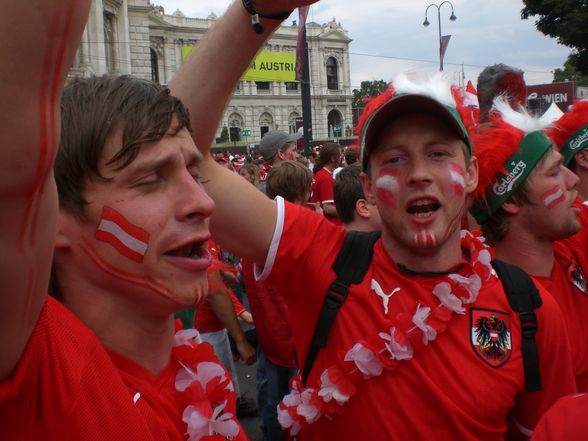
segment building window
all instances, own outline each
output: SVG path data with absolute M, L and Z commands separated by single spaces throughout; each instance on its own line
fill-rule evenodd
M 156 82 L 160 82 L 159 81 L 158 62 L 156 50 L 152 48 L 150 48 L 151 64 L 151 79 Z
M 115 15 L 104 11 L 104 33 L 105 51 L 106 65 L 108 72 L 115 72 L 115 50 L 114 46 L 115 42 L 114 26 L 115 22 Z
M 327 79 L 327 86 L 329 90 L 339 90 L 338 83 L 339 85 L 338 78 L 338 67 L 337 62 L 334 57 L 330 57 L 327 61 L 326 65 Z
M 285 83 L 286 87 L 286 90 L 289 91 L 298 91 L 298 82 L 287 82 Z
M 270 89 L 270 82 L 262 81 L 256 81 L 257 89 L 259 91 L 269 91 Z
M 329 112 L 328 117 L 328 125 L 329 137 L 340 138 L 342 135 L 342 118 L 341 113 L 337 110 L 334 109 Z

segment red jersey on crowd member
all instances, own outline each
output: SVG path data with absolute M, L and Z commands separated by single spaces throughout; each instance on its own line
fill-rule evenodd
M 0 384 L 0 425 L 3 439 L 28 440 L 79 440 L 82 433 L 84 439 L 100 441 L 115 440 L 185 440 L 186 431 L 194 433 L 215 424 L 212 411 L 224 402 L 224 413 L 235 415 L 235 393 L 226 370 L 219 362 L 209 344 L 196 344 L 194 339 L 197 334 L 183 331 L 177 333 L 172 357 L 167 367 L 156 377 L 140 365 L 114 352 L 105 350 L 94 334 L 70 312 L 53 298 L 48 297 L 20 364 L 11 379 Z M 203 388 L 200 393 L 190 388 L 179 390 L 175 382 L 184 374 L 185 366 L 190 366 L 196 374 L 192 380 Z M 237 435 L 237 439 L 246 440 L 247 436 L 234 419 L 228 418 L 217 428 L 228 434 Z M 189 407 L 196 404 L 210 410 L 209 421 L 194 414 Z M 219 381 L 217 387 L 205 389 L 212 377 Z M 191 419 L 188 428 L 185 423 Z
M 537 311 L 539 330 L 536 337 L 544 389 L 539 393 L 525 391 L 521 349 L 521 325 L 517 313 L 512 311 L 499 280 L 487 268 L 489 280 L 482 285 L 476 301 L 459 312 L 443 318 L 444 324 L 430 330 L 431 341 L 402 355 L 403 340 L 394 331 L 418 326 L 410 317 L 431 308 L 433 316 L 442 311 L 435 295 L 451 277 L 404 272 L 389 258 L 380 239 L 375 246 L 372 263 L 361 284 L 351 286 L 345 305 L 339 312 L 329 336 L 329 345 L 319 353 L 305 390 L 294 382 L 294 392 L 282 408 L 281 422 L 305 425 L 309 420 L 313 430 L 299 432 L 300 440 L 360 439 L 366 428 L 378 423 L 378 440 L 435 439 L 469 439 L 504 440 L 509 415 L 522 432 L 529 434 L 543 413 L 559 398 L 575 390 L 564 324 L 557 305 L 545 290 L 539 287 L 544 303 Z M 269 254 L 261 276 L 269 284 L 283 287 L 288 304 L 297 352 L 306 354 L 327 289 L 335 277 L 331 267 L 341 247 L 346 232 L 302 209 L 279 200 L 279 217 L 273 242 L 280 244 Z M 462 261 L 454 278 L 465 277 L 472 268 L 490 260 Z M 340 394 L 330 403 L 324 398 L 328 393 Z M 306 416 L 307 421 L 291 421 L 295 414 Z M 397 361 L 390 360 L 387 353 L 397 353 Z M 486 328 L 489 333 L 487 341 L 481 338 Z M 461 243 L 469 250 L 472 242 Z M 304 354 L 299 363 L 304 365 Z
M 161 428 L 151 436 L 145 429 L 145 417 L 133 403 L 133 396 L 104 348 L 93 333 L 76 317 L 55 299 L 48 297 L 18 367 L 10 379 L 0 384 L 0 432 L 4 440 L 79 440 L 82 435 L 84 439 L 100 441 L 118 440 L 122 441 L 160 439 L 154 434 L 162 432 Z
M 332 222 L 338 225 L 343 225 L 337 215 L 336 208 L 334 202 L 334 185 L 333 170 L 338 167 L 341 157 L 341 148 L 339 144 L 333 143 L 326 143 L 321 148 L 319 155 L 319 159 L 322 166 L 314 175 L 311 191 L 311 201 L 319 203 L 323 211 L 325 217 Z
M 581 212 L 579 219 L 582 225 L 581 231 L 568 238 L 554 243 L 555 261 L 552 272 L 551 277 L 536 277 L 552 294 L 559 306 L 565 318 L 571 349 L 572 358 L 578 391 L 588 393 L 588 344 L 588 327 L 585 320 L 588 316 L 588 287 L 586 281 L 586 274 L 588 274 L 588 258 L 586 250 L 588 250 L 588 207 L 578 202 Z
M 194 326 L 200 333 L 214 332 L 222 330 L 225 326 L 220 322 L 211 305 L 208 296 L 201 301 L 196 310 L 194 321 Z M 231 289 L 227 288 L 232 301 L 236 316 L 238 317 L 247 311 L 243 305 L 238 300 Z
M 253 263 L 242 260 L 242 273 L 251 310 L 255 322 L 258 341 L 265 356 L 274 364 L 281 366 L 293 368 L 297 368 L 295 349 L 291 326 L 288 320 L 288 308 L 284 299 L 279 290 L 275 290 L 263 283 L 255 280 Z
M 546 413 L 537 426 L 531 438 L 531 441 L 560 441 L 583 440 L 588 439 L 588 424 L 586 418 L 588 414 L 588 394 L 580 394 L 562 398 Z

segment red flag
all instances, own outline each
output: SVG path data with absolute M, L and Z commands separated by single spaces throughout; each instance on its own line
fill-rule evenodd
M 304 57 L 305 35 L 305 27 L 308 13 L 310 6 L 299 7 L 299 30 L 297 38 L 296 60 L 295 71 L 295 79 L 298 81 L 304 81 Z
M 479 107 L 477 92 L 470 79 L 468 81 L 464 98 L 464 103 L 466 106 L 475 107 Z

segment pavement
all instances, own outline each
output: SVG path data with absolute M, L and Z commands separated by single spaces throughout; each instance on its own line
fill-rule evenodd
M 256 399 L 255 376 L 257 366 L 257 362 L 249 366 L 236 362 L 236 366 L 239 383 L 242 395 L 254 400 Z M 258 416 L 249 418 L 243 418 L 239 420 L 243 428 L 251 441 L 264 441 L 263 433 L 260 428 L 261 420 L 258 413 Z

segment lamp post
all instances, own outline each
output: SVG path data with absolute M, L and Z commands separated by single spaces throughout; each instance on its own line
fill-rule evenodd
M 437 8 L 438 16 L 439 45 L 439 65 L 440 71 L 443 71 L 443 46 L 441 30 L 440 9 L 444 4 L 448 4 L 451 8 L 451 15 L 449 18 L 450 21 L 455 21 L 457 18 L 454 13 L 453 5 L 450 1 L 446 0 L 438 4 L 433 3 L 428 5 L 425 11 L 425 19 L 422 26 L 429 26 L 430 22 L 428 20 L 427 15 L 429 8 L 433 6 Z

